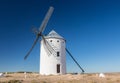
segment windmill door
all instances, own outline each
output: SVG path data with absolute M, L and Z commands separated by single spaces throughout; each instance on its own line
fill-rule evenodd
M 57 73 L 60 73 L 60 64 L 57 64 Z

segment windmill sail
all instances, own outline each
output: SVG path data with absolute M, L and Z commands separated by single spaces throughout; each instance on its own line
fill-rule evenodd
M 41 34 L 44 30 L 52 14 L 54 9 L 53 7 L 50 7 L 43 21 L 42 22 L 42 23 L 39 29 L 39 34 Z
M 43 21 L 42 22 L 41 27 L 40 25 L 39 32 L 38 31 L 37 36 L 32 46 L 24 58 L 25 60 L 27 58 L 33 49 L 39 39 L 42 34 L 42 33 L 44 30 L 51 16 L 54 9 L 53 7 L 50 7 Z M 45 39 L 45 41 L 46 41 L 46 40 Z
M 57 52 L 54 50 L 54 49 L 44 37 L 43 35 L 42 37 L 43 40 L 44 44 L 43 42 L 45 49 L 46 47 L 47 52 L 49 55 Z
M 28 59 L 27 58 L 33 49 L 37 42 L 39 38 L 39 36 L 37 36 L 32 46 L 24 58 L 24 59 Z

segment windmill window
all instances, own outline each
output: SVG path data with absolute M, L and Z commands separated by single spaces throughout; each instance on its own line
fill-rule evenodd
M 60 56 L 60 52 L 57 52 L 57 57 L 59 57 Z
M 59 40 L 56 41 L 59 42 Z
M 52 40 L 49 41 L 52 42 Z
M 57 73 L 60 73 L 60 64 L 57 64 Z

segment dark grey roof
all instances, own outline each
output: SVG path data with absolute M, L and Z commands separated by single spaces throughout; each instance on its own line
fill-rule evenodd
M 53 30 L 46 36 L 44 37 L 47 38 L 58 38 L 65 39 Z

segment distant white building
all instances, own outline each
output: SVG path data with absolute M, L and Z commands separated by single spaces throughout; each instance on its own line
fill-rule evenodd
M 65 74 L 66 72 L 66 54 L 65 43 L 66 43 L 64 38 L 62 37 L 53 30 L 46 36 L 45 37 L 46 41 L 47 39 L 46 45 L 43 39 L 41 41 L 40 57 L 40 74 L 43 75 L 49 75 L 53 74 L 54 75 Z M 51 50 L 52 53 L 50 53 L 47 49 L 48 47 L 50 51 Z M 54 49 L 52 49 L 47 45 L 49 45 Z M 50 44 L 47 44 L 48 43 Z
M 5 75 L 2 73 L 0 73 L 0 77 L 3 77 Z
M 105 76 L 102 72 L 101 74 L 100 72 L 99 77 L 104 78 L 105 78 Z

